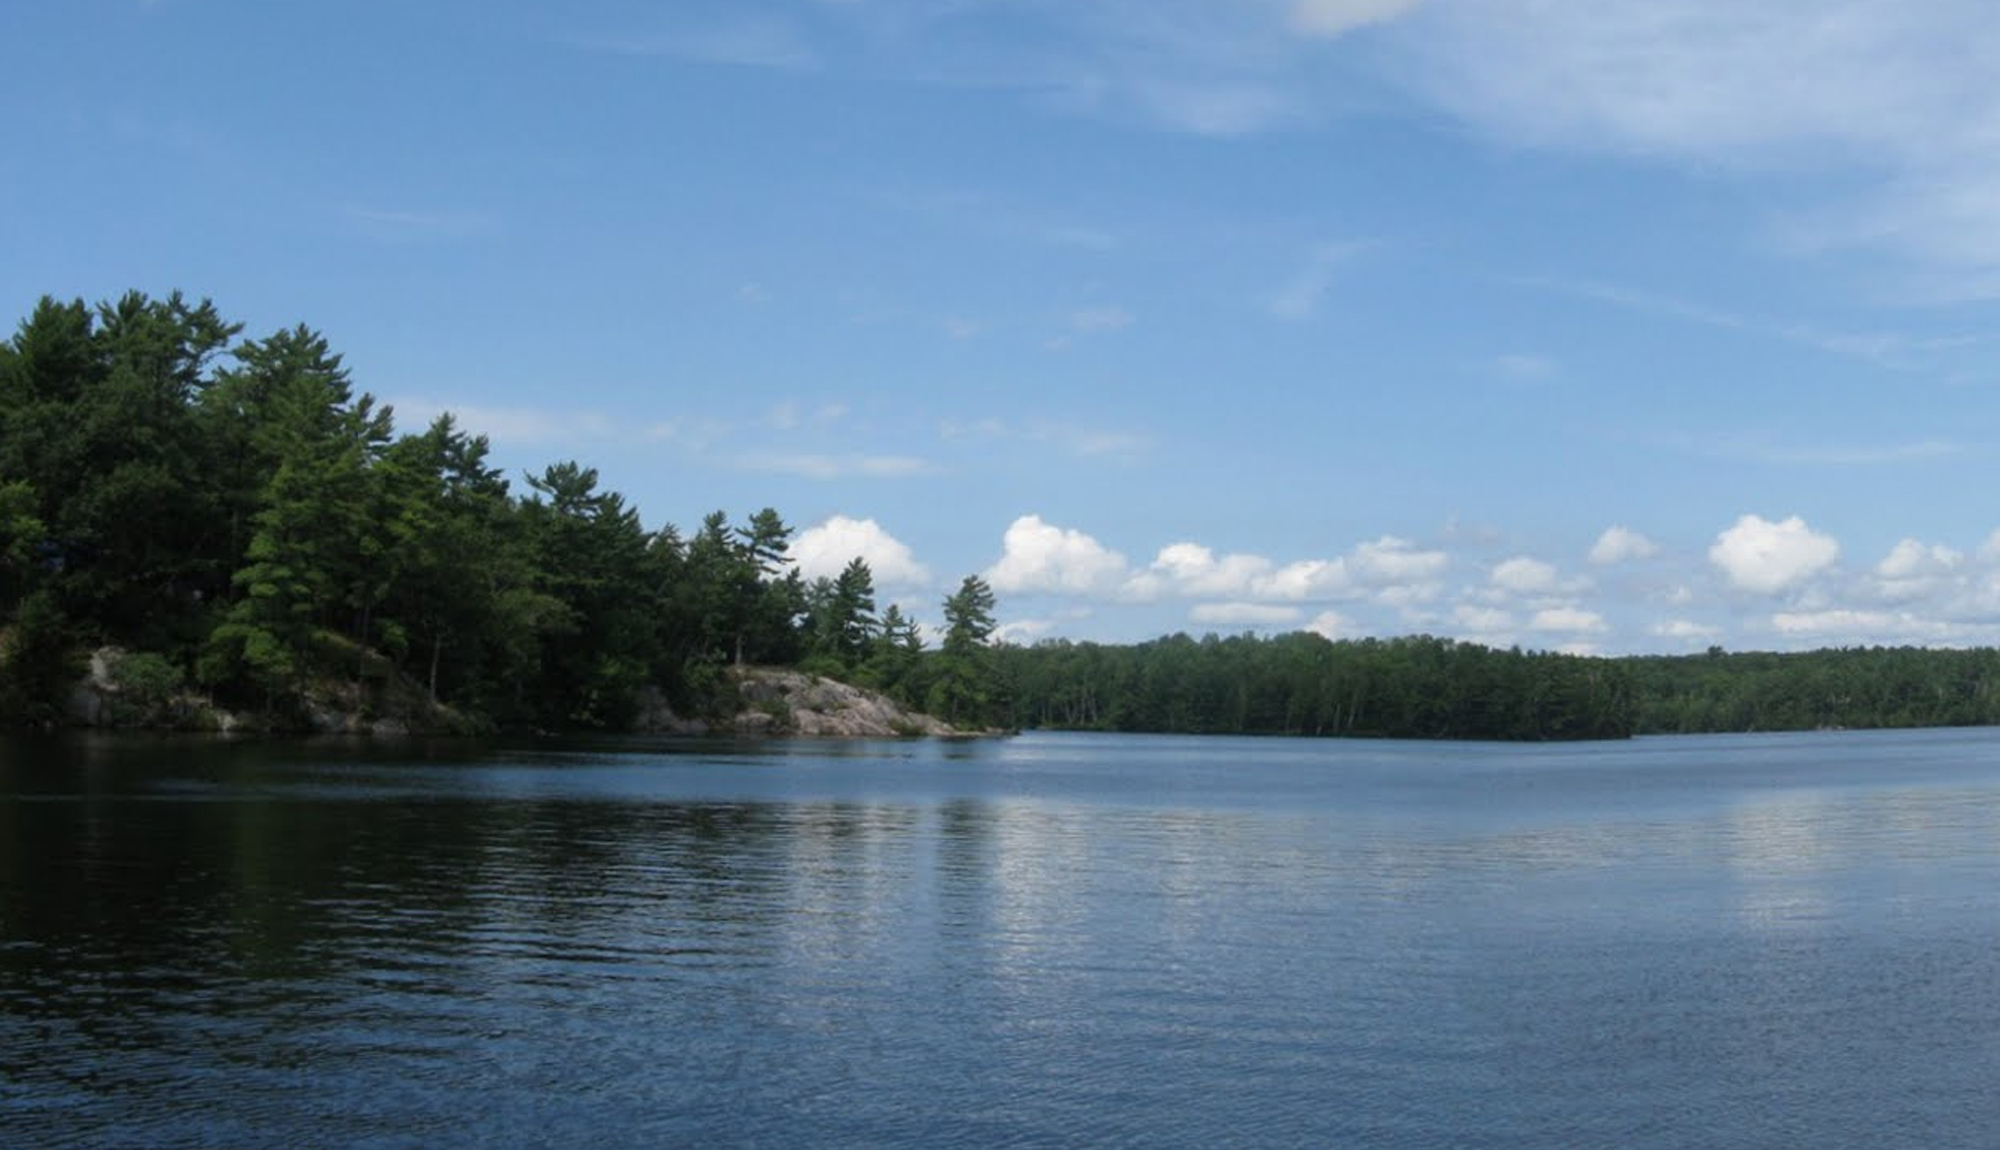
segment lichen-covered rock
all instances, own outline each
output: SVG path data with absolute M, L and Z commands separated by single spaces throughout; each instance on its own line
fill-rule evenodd
M 730 672 L 744 709 L 731 719 L 731 729 L 742 734 L 784 734 L 817 737 L 877 738 L 916 736 L 952 736 L 964 733 L 931 716 L 906 709 L 877 693 L 804 672 L 767 668 L 740 668 Z
M 275 713 L 238 713 L 223 709 L 206 696 L 189 688 L 180 669 L 161 656 L 106 646 L 91 652 L 88 673 L 72 685 L 65 699 L 64 719 L 73 726 L 220 732 L 271 732 L 328 734 L 370 734 L 392 738 L 416 733 L 465 734 L 475 726 L 452 709 L 432 702 L 419 688 L 393 673 L 380 673 L 364 687 L 342 677 L 315 681 Z
M 241 725 L 240 718 L 215 706 L 210 700 L 186 689 L 178 670 L 156 655 L 130 653 L 113 645 L 92 650 L 86 675 L 72 685 L 64 701 L 64 718 L 73 725 L 97 728 L 144 728 L 227 732 Z

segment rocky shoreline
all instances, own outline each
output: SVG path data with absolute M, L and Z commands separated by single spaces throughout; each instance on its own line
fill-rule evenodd
M 712 719 L 686 718 L 676 715 L 657 692 L 650 692 L 644 701 L 635 730 L 658 733 L 831 738 L 964 737 L 998 735 L 1001 731 L 960 729 L 930 715 L 910 710 L 880 694 L 814 674 L 784 668 L 748 667 L 729 669 L 729 683 L 742 706 L 732 714 Z
M 431 700 L 420 690 L 384 669 L 364 684 L 344 681 L 323 684 L 308 694 L 301 711 L 279 723 L 255 714 L 226 710 L 174 678 L 165 679 L 142 657 L 108 646 L 92 652 L 87 673 L 71 687 L 63 712 L 64 725 L 81 728 L 208 732 L 226 734 L 464 735 L 486 733 L 479 722 Z M 676 714 L 662 692 L 650 687 L 641 694 L 631 732 L 659 734 L 827 738 L 979 737 L 1003 734 L 995 730 L 957 728 L 933 716 L 908 709 L 881 694 L 821 676 L 781 667 L 730 668 L 715 706 L 702 716 Z

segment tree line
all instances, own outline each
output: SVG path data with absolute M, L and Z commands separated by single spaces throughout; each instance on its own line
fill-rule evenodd
M 1055 640 L 994 652 L 1012 723 L 1021 726 L 1084 730 L 1525 740 L 1619 738 L 1631 735 L 2000 724 L 2000 649 L 1853 648 L 1791 653 L 1727 653 L 1718 647 L 1696 655 L 1593 658 L 1488 647 L 1428 636 L 1331 641 L 1307 632 L 1264 638 L 1177 635 L 1127 647 Z
M 988 584 L 971 575 L 943 603 L 943 632 L 935 649 L 901 604 L 879 605 L 870 568 L 858 557 L 835 576 L 805 579 L 787 558 L 794 529 L 769 507 L 736 522 L 715 511 L 691 533 L 643 527 L 638 510 L 577 461 L 551 463 L 517 490 L 488 460 L 488 442 L 442 415 L 420 432 L 398 433 L 390 410 L 354 388 L 339 355 L 304 325 L 248 341 L 208 303 L 133 294 L 97 306 L 43 299 L 0 350 L 0 724 L 52 722 L 90 649 L 119 646 L 125 678 L 153 695 L 196 690 L 224 705 L 283 717 L 304 707 L 315 684 L 347 683 L 353 700 L 397 682 L 482 727 L 621 728 L 651 688 L 688 714 L 727 704 L 730 664 L 790 665 L 871 687 L 958 725 L 1129 731 L 1496 739 L 1610 738 L 1645 733 L 2000 723 L 2000 651 L 1905 649 L 1593 658 L 1483 646 L 1427 636 L 1331 642 L 1316 635 L 1168 637 L 1128 646 L 1052 640 L 1026 647 L 995 643 L 995 600 Z
M 1052 640 L 1029 647 L 1001 647 L 994 655 L 1012 719 L 1021 726 L 1110 731 L 1527 740 L 1621 738 L 1633 733 L 1638 712 L 1634 677 L 1621 662 L 1550 653 L 1501 650 L 1429 636 L 1333 641 L 1307 631 L 1271 637 L 1176 635 L 1131 646 Z
M 991 589 L 971 577 L 946 602 L 943 650 L 928 653 L 918 628 L 897 604 L 878 614 L 871 572 L 858 558 L 836 578 L 805 580 L 785 557 L 793 529 L 771 508 L 734 523 L 717 511 L 686 537 L 673 527 L 646 530 L 636 509 L 579 462 L 551 463 L 517 492 L 488 459 L 488 442 L 442 415 L 420 432 L 398 434 L 390 410 L 354 388 L 340 356 L 304 325 L 249 341 L 208 302 L 133 293 L 95 306 L 43 298 L 0 352 L 0 721 L 49 722 L 80 671 L 80 652 L 111 644 L 135 653 L 121 664 L 152 691 L 201 690 L 225 705 L 281 714 L 302 707 L 313 684 L 405 682 L 481 725 L 613 729 L 631 720 L 642 687 L 696 710 L 713 703 L 730 663 L 800 664 L 874 686 L 956 722 L 985 726 L 995 697 L 984 655 L 993 630 Z

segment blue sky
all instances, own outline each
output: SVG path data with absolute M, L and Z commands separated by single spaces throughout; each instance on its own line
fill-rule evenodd
M 2000 283 L 2000 23 L 1981 0 L 755 0 L 672 2 L 73 0 L 0 9 L 0 281 L 17 317 L 39 298 L 187 290 L 262 333 L 302 321 L 321 330 L 408 430 L 446 409 L 485 433 L 513 474 L 571 457 L 594 465 L 656 525 L 775 506 L 795 525 L 809 574 L 866 555 L 882 592 L 926 617 L 965 573 L 992 580 L 1010 636 L 1132 640 L 1169 632 L 1316 629 L 1338 637 L 1414 633 L 1602 653 L 2000 641 L 1995 301 Z

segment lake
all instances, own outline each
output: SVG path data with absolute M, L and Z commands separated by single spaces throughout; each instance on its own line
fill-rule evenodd
M 114 737 L 0 742 L 0 1146 L 776 1146 L 1987 1147 L 2000 1125 L 2000 730 L 1667 738 L 1550 746 L 1028 734 L 1008 741 L 847 743 L 606 740 L 525 745 L 228 742 Z

